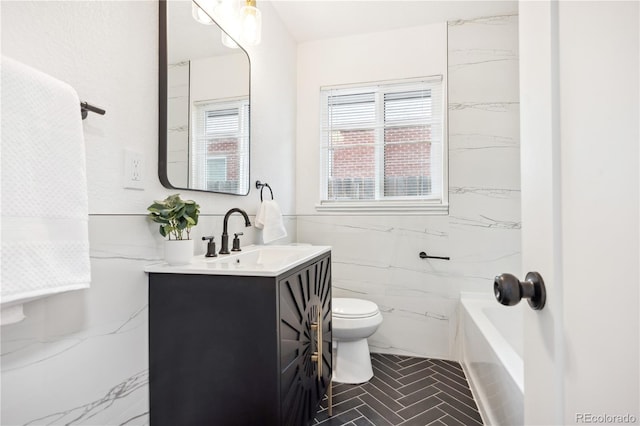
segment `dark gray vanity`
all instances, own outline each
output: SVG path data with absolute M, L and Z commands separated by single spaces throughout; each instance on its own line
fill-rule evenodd
M 332 367 L 331 342 L 331 255 L 329 247 L 299 246 L 252 246 L 239 254 L 210 260 L 199 258 L 190 265 L 175 267 L 159 264 L 145 268 L 149 275 L 149 355 L 150 377 L 150 419 L 152 426 L 255 425 L 305 425 L 310 423 L 330 383 Z

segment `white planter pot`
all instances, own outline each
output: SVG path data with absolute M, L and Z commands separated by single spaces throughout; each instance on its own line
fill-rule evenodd
M 174 266 L 190 264 L 194 254 L 194 245 L 193 240 L 165 240 L 165 260 L 168 264 Z

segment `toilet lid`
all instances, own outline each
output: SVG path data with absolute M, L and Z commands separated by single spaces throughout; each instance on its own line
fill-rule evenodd
M 348 318 L 361 318 L 374 316 L 379 312 L 378 307 L 374 302 L 359 299 L 343 298 L 332 298 L 332 313 L 333 317 Z

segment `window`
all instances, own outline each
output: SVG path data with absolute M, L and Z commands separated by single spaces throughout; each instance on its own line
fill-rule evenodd
M 208 156 L 206 162 L 206 169 L 205 173 L 207 182 L 207 190 L 211 190 L 216 187 L 225 182 L 228 181 L 227 166 L 227 157 L 218 157 Z
M 390 83 L 370 84 L 359 87 L 330 87 L 321 89 L 321 162 L 322 196 L 318 210 L 423 210 L 446 211 L 446 191 L 444 119 L 442 76 L 422 79 Z
M 193 131 L 191 148 L 191 171 L 190 176 L 192 187 L 205 188 L 213 191 L 238 192 L 247 187 L 248 183 L 242 180 L 244 176 L 248 176 L 247 170 L 249 163 L 248 153 L 249 115 L 249 102 L 247 98 L 217 101 L 206 101 L 194 103 L 193 112 Z

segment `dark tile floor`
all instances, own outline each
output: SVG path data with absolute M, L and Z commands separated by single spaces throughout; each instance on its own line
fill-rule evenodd
M 374 376 L 369 382 L 361 385 L 333 384 L 333 417 L 328 417 L 326 397 L 322 402 L 313 424 L 355 426 L 373 425 L 377 426 L 398 425 L 425 426 L 458 425 L 469 426 L 482 425 L 482 420 L 462 369 L 457 362 L 381 354 L 372 354 L 372 361 Z

